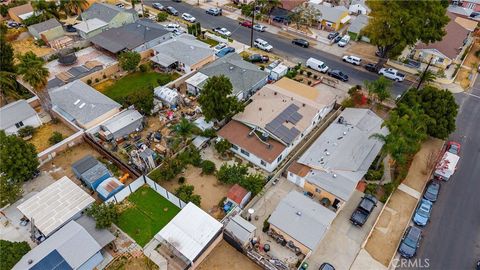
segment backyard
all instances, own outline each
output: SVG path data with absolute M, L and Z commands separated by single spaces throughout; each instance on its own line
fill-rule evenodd
M 50 122 L 39 127 L 35 131 L 32 137 L 28 142 L 32 143 L 36 147 L 37 152 L 41 152 L 51 146 L 49 139 L 53 134 L 54 132 L 58 132 L 62 134 L 64 139 L 68 137 L 75 132 L 59 121 L 55 122 L 51 121 Z
M 108 80 L 98 84 L 94 86 L 94 88 L 116 101 L 121 103 L 124 98 L 129 95 L 136 92 L 145 91 L 149 91 L 149 87 L 155 87 L 159 85 L 164 85 L 169 82 L 174 80 L 180 76 L 178 73 L 168 74 L 164 73 L 150 72 L 135 72 L 124 77 L 116 81 L 114 80 Z
M 120 229 L 121 229 L 136 241 L 142 247 L 146 245 L 153 237 L 157 233 L 181 210 L 169 201 L 150 188 L 145 186 L 140 188 L 129 196 L 127 199 L 120 204 L 120 215 L 117 224 Z

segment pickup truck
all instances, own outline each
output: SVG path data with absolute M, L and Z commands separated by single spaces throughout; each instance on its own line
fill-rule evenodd
M 405 75 L 401 73 L 397 70 L 392 68 L 383 68 L 377 73 L 384 76 L 386 76 L 385 77 L 398 82 L 404 81 L 405 77 Z
M 362 199 L 356 209 L 352 214 L 350 220 L 355 226 L 359 226 L 360 227 L 364 225 L 368 218 L 371 213 L 377 205 L 378 201 L 373 195 L 367 194 L 362 198 Z

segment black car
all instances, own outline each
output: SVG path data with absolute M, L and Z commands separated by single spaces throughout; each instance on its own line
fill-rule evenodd
M 319 266 L 319 270 L 335 270 L 335 268 L 329 263 L 322 263 L 320 267 Z
M 378 201 L 377 198 L 370 194 L 366 194 L 362 199 L 356 209 L 352 214 L 350 220 L 355 226 L 359 226 L 360 227 L 364 225 L 367 220 L 369 216 L 377 205 Z
M 76 27 L 75 29 L 72 24 L 67 24 L 65 30 L 66 32 L 73 33 L 77 31 Z
M 341 80 L 345 82 L 347 82 L 349 78 L 346 74 L 339 70 L 330 70 L 326 73 L 330 76 L 337 79 Z
M 216 16 L 222 15 L 222 9 L 218 8 L 208 8 L 210 9 L 206 10 L 206 13 L 211 15 Z
M 415 256 L 417 250 L 420 245 L 420 243 L 422 236 L 422 230 L 414 226 L 410 226 L 406 231 L 404 235 L 401 240 L 400 247 L 399 245 L 398 251 L 402 257 L 407 258 L 411 258 Z
M 167 13 L 168 13 L 174 16 L 178 16 L 179 14 L 179 12 L 174 8 L 170 6 L 169 5 L 166 9 Z
M 333 33 L 329 33 L 327 38 L 330 40 L 331 40 L 337 37 L 338 35 L 339 37 L 339 33 L 337 32 L 331 32 Z
M 423 198 L 434 203 L 437 199 L 440 191 L 441 185 L 439 181 L 432 180 L 428 183 L 424 193 Z
M 255 54 L 251 55 L 248 59 L 250 62 L 254 63 L 258 62 L 265 63 L 269 61 L 269 57 L 265 55 Z
M 273 21 L 281 23 L 290 23 L 290 19 L 288 17 L 276 16 L 273 19 Z
M 338 35 L 332 39 L 333 43 L 338 43 L 342 38 L 342 36 L 340 35 Z
M 369 63 L 364 66 L 364 67 L 367 71 L 377 73 L 378 71 L 378 69 L 375 64 L 371 63 Z
M 292 44 L 296 45 L 306 48 L 310 47 L 309 46 L 309 42 L 307 40 L 303 39 L 293 39 L 292 42 Z

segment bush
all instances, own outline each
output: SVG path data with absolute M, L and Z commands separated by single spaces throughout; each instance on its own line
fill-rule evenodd
M 397 185 L 393 182 L 383 185 L 383 187 L 384 193 L 381 199 L 379 200 L 383 203 L 385 203 L 388 198 L 390 197 L 391 193 L 395 190 L 396 186 Z
M 139 66 L 139 68 L 140 72 L 145 73 L 150 71 L 151 70 L 151 66 L 148 64 L 146 63 Z
M 374 183 L 368 183 L 365 192 L 367 194 L 373 194 L 373 196 L 376 192 L 377 187 L 378 185 Z
M 270 215 L 264 220 L 262 230 L 263 232 L 267 232 L 269 229 L 270 225 L 268 221 L 268 220 L 270 217 Z
M 368 170 L 367 174 L 365 175 L 365 179 L 371 181 L 378 181 L 382 179 L 384 172 L 383 170 Z
M 178 198 L 187 203 L 190 202 L 194 203 L 195 205 L 200 206 L 201 202 L 201 198 L 200 195 L 194 194 L 194 186 L 190 185 L 181 185 L 180 187 L 175 190 L 175 194 Z
M 307 71 L 307 75 L 309 78 L 312 74 L 312 72 L 311 71 Z
M 98 204 L 94 203 L 91 207 L 87 208 L 86 213 L 88 216 L 93 217 L 96 221 L 96 228 L 101 229 L 107 228 L 111 226 L 111 224 L 116 222 L 118 219 L 119 214 L 117 209 L 114 203 L 110 203 L 106 204 L 107 203 Z
M 87 82 L 88 85 L 91 85 L 92 84 L 92 80 L 90 79 L 88 79 Z
M 215 163 L 209 160 L 204 160 L 201 165 L 202 171 L 202 173 L 209 175 L 213 174 L 215 172 L 216 168 Z
M 202 163 L 202 160 L 201 155 L 199 150 L 192 146 L 190 146 L 184 151 L 178 155 L 177 159 L 181 161 L 184 165 L 190 164 L 196 167 L 200 167 Z
M 216 143 L 214 147 L 215 147 L 216 151 L 222 156 L 232 147 L 232 145 L 228 140 L 222 139 L 220 141 Z
M 220 182 L 228 184 L 232 184 L 241 183 L 243 179 L 247 174 L 248 170 L 247 166 L 243 165 L 239 165 L 237 164 L 231 165 L 223 164 L 220 168 L 216 175 L 217 175 L 217 178 Z
M 184 184 L 186 179 L 185 177 L 181 176 L 180 178 L 179 176 L 178 183 L 180 184 Z
M 0 261 L 3 263 L 0 263 L 0 270 L 5 270 L 12 269 L 24 255 L 30 251 L 31 249 L 27 242 L 12 242 L 4 240 L 0 240 Z
M 200 135 L 204 137 L 211 138 L 212 138 L 216 136 L 216 132 L 215 129 L 211 128 L 207 129 L 203 131 L 202 131 Z
M 60 142 L 64 139 L 63 134 L 62 134 L 58 132 L 54 132 L 49 139 L 49 141 L 50 145 L 54 145 Z
M 308 81 L 307 84 L 310 86 L 312 83 L 312 81 Z
M 18 136 L 22 138 L 23 138 L 34 135 L 35 129 L 33 126 L 26 126 L 18 130 Z
M 95 78 L 95 83 L 98 83 L 99 81 L 99 79 L 97 78 Z
M 105 79 L 107 78 L 106 74 L 103 74 L 102 78 Z
M 314 74 L 313 77 L 316 81 L 318 79 L 318 75 L 316 74 Z
M 354 102 L 352 98 L 346 98 L 346 99 L 342 101 L 341 105 L 346 108 L 353 107 L 355 106 Z

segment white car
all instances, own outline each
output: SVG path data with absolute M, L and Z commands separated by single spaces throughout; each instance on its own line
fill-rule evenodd
M 405 75 L 401 73 L 397 70 L 392 68 L 382 68 L 378 73 L 378 74 L 395 81 L 398 82 L 404 81 L 405 77 Z
M 217 44 L 213 49 L 214 49 L 215 53 L 216 53 L 223 49 L 227 47 L 227 44 L 222 42 L 222 43 Z
M 217 27 L 218 28 L 214 28 L 213 31 L 220 34 L 221 35 L 229 37 L 233 34 L 225 28 L 221 28 Z
M 361 63 L 362 59 L 356 56 L 350 55 L 345 55 L 347 56 L 343 56 L 342 60 L 345 62 L 355 65 L 359 66 Z
M 345 35 L 345 37 L 344 35 L 338 43 L 339 48 L 340 47 L 344 47 L 348 44 L 350 40 L 350 36 L 349 35 Z
M 254 46 L 262 50 L 269 52 L 271 52 L 273 48 L 273 46 L 272 46 L 267 42 L 266 41 L 259 38 L 257 38 L 254 42 Z
M 265 32 L 265 31 L 267 27 L 259 24 L 255 24 L 253 27 L 254 30 L 261 32 Z
M 170 23 L 164 26 L 167 31 L 174 32 L 172 31 L 177 30 L 181 27 L 177 24 L 174 23 Z
M 196 18 L 191 15 L 187 13 L 183 13 L 181 17 L 186 21 L 193 23 L 196 21 Z

